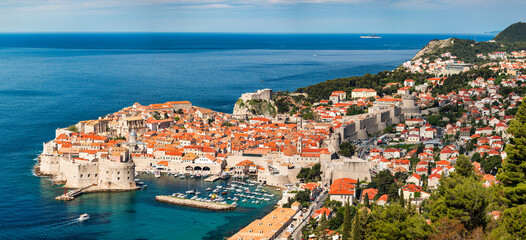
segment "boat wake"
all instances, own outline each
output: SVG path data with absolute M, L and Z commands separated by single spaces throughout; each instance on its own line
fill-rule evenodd
M 67 219 L 66 220 L 48 225 L 46 228 L 51 231 L 49 231 L 49 233 L 41 237 L 40 239 L 52 239 L 63 238 L 63 233 L 69 232 L 75 228 L 83 224 L 82 221 L 80 221 L 78 217 Z

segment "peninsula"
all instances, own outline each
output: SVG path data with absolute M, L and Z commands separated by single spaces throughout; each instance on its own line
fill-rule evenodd
M 233 115 L 195 106 L 186 101 L 174 101 L 144 106 L 138 103 L 113 113 L 57 130 L 55 139 L 44 144 L 36 169 L 39 174 L 51 176 L 55 181 L 71 188 L 95 188 L 99 190 L 136 190 L 135 172 L 159 172 L 172 174 L 229 176 L 254 179 L 250 184 L 264 184 L 278 187 L 284 191 L 278 208 L 234 234 L 230 239 L 301 239 L 301 235 L 316 239 L 366 239 L 442 239 L 452 235 L 457 239 L 503 237 L 507 239 L 524 239 L 525 222 L 516 219 L 525 219 L 526 205 L 523 190 L 526 179 L 513 177 L 526 174 L 522 167 L 526 160 L 519 150 L 524 148 L 526 104 L 523 100 L 526 87 L 524 38 L 517 42 L 505 42 L 498 39 L 517 39 L 513 29 L 523 29 L 521 24 L 501 33 L 495 41 L 480 43 L 454 39 L 433 41 L 412 59 L 393 71 L 332 80 L 299 89 L 295 93 L 280 92 L 264 89 L 242 95 L 234 105 Z M 157 196 L 158 201 L 196 207 L 191 200 L 166 196 Z M 220 210 L 236 208 L 232 205 L 210 203 L 209 208 Z

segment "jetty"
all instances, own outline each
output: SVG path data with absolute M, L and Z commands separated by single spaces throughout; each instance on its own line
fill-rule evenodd
M 163 195 L 160 195 L 155 198 L 157 201 L 176 205 L 191 207 L 210 210 L 217 211 L 223 211 L 234 210 L 236 209 L 236 205 L 225 204 L 212 202 L 203 202 L 195 200 L 187 199 Z
M 88 186 L 70 191 L 65 194 L 57 196 L 55 199 L 58 200 L 63 201 L 67 201 L 74 200 L 76 196 L 78 196 L 89 189 L 90 188 L 94 186 L 92 185 L 90 185 Z
M 219 177 L 221 176 L 216 175 L 212 175 L 210 176 L 204 180 L 207 182 L 213 182 L 221 178 Z

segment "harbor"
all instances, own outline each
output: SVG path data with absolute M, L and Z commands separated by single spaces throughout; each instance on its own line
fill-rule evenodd
M 181 175 L 167 174 L 164 178 L 154 175 L 156 179 L 160 180 L 165 178 L 172 179 L 171 176 L 179 182 L 193 182 L 192 186 L 188 185 L 186 191 L 173 192 L 169 197 L 173 198 L 180 199 L 181 201 L 172 201 L 168 202 L 178 205 L 215 210 L 218 210 L 214 208 L 210 208 L 208 204 L 198 204 L 195 202 L 206 203 L 214 203 L 226 206 L 233 206 L 233 209 L 240 205 L 247 207 L 257 206 L 261 204 L 264 205 L 279 199 L 276 195 L 270 192 L 271 188 L 265 187 L 260 183 L 246 179 L 242 179 L 232 180 L 218 177 L 212 181 L 208 180 L 209 178 L 202 180 L 198 178 L 192 178 L 185 175 L 181 179 Z M 218 180 L 222 180 L 215 183 L 213 183 Z M 191 201 L 182 201 L 182 200 L 190 200 Z M 157 197 L 156 200 L 160 201 Z M 218 209 L 222 210 L 223 208 Z

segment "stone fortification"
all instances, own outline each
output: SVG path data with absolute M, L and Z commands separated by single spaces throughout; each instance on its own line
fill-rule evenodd
M 262 89 L 252 93 L 245 93 L 239 98 L 234 106 L 233 115 L 238 118 L 248 118 L 256 116 L 270 117 L 274 117 L 276 114 L 276 109 L 272 100 L 272 89 Z
M 257 90 L 256 92 L 250 93 L 246 93 L 242 94 L 241 99 L 244 101 L 249 101 L 255 99 L 267 100 L 271 100 L 272 94 L 272 90 L 270 89 L 263 89 L 261 90 Z
M 370 167 L 369 162 L 356 157 L 349 158 L 341 157 L 340 159 L 324 160 L 321 162 L 323 174 L 323 182 L 329 184 L 334 180 L 340 178 L 350 178 L 371 181 L 371 176 L 369 171 Z

